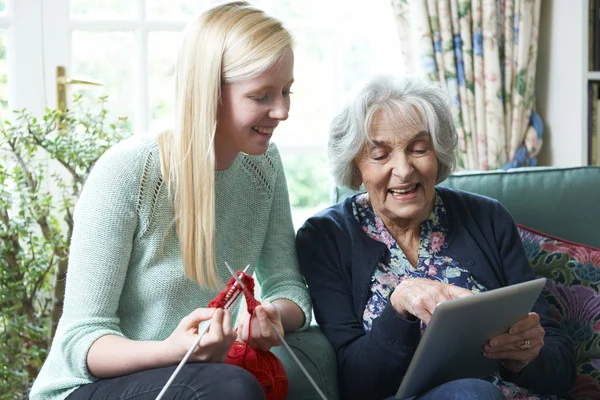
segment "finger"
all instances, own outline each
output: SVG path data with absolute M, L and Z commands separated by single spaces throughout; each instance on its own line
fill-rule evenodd
M 444 287 L 446 292 L 450 299 L 451 298 L 460 298 L 470 296 L 474 295 L 473 294 L 470 290 L 450 284 L 445 284 Z
M 247 325 L 245 324 L 241 326 L 238 326 L 237 331 L 237 340 L 238 340 L 244 343 L 247 343 L 249 339 L 248 337 L 247 330 Z
M 540 320 L 538 313 L 531 312 L 528 316 L 522 319 L 510 327 L 509 333 L 514 335 L 515 334 L 521 333 L 533 328 L 539 324 Z
M 279 318 L 279 314 L 276 307 L 272 304 L 268 302 L 262 302 L 261 304 L 261 308 L 266 312 L 267 316 L 270 320 L 278 320 Z
M 237 318 L 236 324 L 239 328 L 239 326 L 243 326 L 249 318 L 250 317 L 245 307 L 241 307 L 238 313 Z
M 204 336 L 208 338 L 207 339 L 206 344 L 211 343 L 217 343 L 221 341 L 223 337 L 223 326 L 222 328 L 223 320 L 223 310 L 219 308 L 215 312 L 211 320 L 211 324 L 207 333 L 208 334 Z
M 509 328 L 509 332 L 502 334 L 490 339 L 490 344 L 495 347 L 529 339 L 537 339 L 535 338 L 543 339 L 545 335 L 545 330 L 539 323 L 539 322 L 531 326 L 527 329 L 521 329 L 526 325 L 517 325 L 530 318 L 534 321 L 539 318 L 534 312 L 535 316 L 531 316 L 519 321 Z
M 520 343 L 522 344 L 525 340 L 531 338 L 525 334 L 516 334 L 512 335 L 509 333 L 504 333 L 489 340 L 488 343 L 489 346 L 495 348 L 502 348 L 507 346 L 511 346 L 516 343 Z
M 261 316 L 259 319 L 259 322 L 262 335 L 261 339 L 259 340 L 260 346 L 263 350 L 268 350 L 272 347 L 280 345 L 279 339 L 275 331 L 279 326 L 272 323 L 267 314 L 264 310 L 260 310 Z
M 438 296 L 435 294 L 431 294 L 433 295 L 426 296 L 422 298 L 423 302 L 423 307 L 426 312 L 431 316 L 434 312 L 438 304 L 446 300 L 447 299 L 443 296 Z
M 522 339 L 512 342 L 500 344 L 496 343 L 492 344 L 493 340 L 488 344 L 484 346 L 484 351 L 492 353 L 500 353 L 510 351 L 525 351 L 520 347 L 526 344 L 526 341 L 532 348 L 539 347 L 541 348 L 544 344 L 543 338 L 537 338 L 535 339 L 532 338 L 528 339 Z
M 535 346 L 528 350 L 514 350 L 502 352 L 494 352 L 496 353 L 488 352 L 483 352 L 484 356 L 491 359 L 506 360 L 515 360 L 520 361 L 529 362 L 537 357 L 541 348 L 540 346 Z
M 265 311 L 259 308 L 256 312 L 256 328 L 253 332 L 253 342 L 254 347 L 261 350 L 268 351 L 272 347 L 278 344 L 277 338 L 270 323 L 267 315 Z M 255 331 L 257 335 L 254 335 Z
M 188 329 L 192 328 L 196 328 L 199 322 L 207 320 L 211 318 L 215 311 L 215 308 L 198 308 L 193 311 L 181 320 L 181 324 L 185 326 Z
M 249 340 L 248 335 L 249 322 L 250 316 L 245 308 L 241 309 L 237 319 L 237 330 L 238 340 L 239 340 L 245 343 Z
M 520 334 L 504 334 L 492 339 L 489 344 L 493 347 L 499 348 L 508 347 L 512 348 L 516 347 L 518 348 L 527 340 L 533 343 L 539 343 L 543 344 L 545 336 L 545 330 L 539 325 L 535 326 L 535 327 Z
M 277 339 L 271 324 L 267 313 L 263 307 L 258 307 L 257 317 L 260 329 L 261 338 L 270 342 L 277 340 Z
M 228 310 L 224 310 L 223 317 L 223 325 L 222 323 L 223 335 L 226 337 L 230 337 L 235 336 L 235 332 L 233 331 L 232 324 L 232 316 L 230 311 Z
M 440 287 L 431 292 L 431 296 L 432 298 L 435 302 L 435 307 L 440 304 L 444 302 L 452 299 L 452 298 L 442 286 L 440 284 Z
M 409 308 L 408 312 L 425 323 L 426 324 L 428 324 L 432 316 L 432 312 L 429 312 L 424 304 L 419 304 L 413 307 L 407 307 Z

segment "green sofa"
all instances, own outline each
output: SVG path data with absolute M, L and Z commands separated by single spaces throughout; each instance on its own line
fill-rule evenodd
M 566 168 L 537 167 L 513 169 L 509 171 L 457 174 L 451 176 L 441 185 L 481 194 L 499 200 L 509 211 L 517 223 L 533 228 L 539 231 L 572 241 L 600 248 L 600 167 L 582 167 Z
M 537 167 L 478 173 L 462 173 L 453 175 L 440 185 L 477 193 L 498 199 L 509 211 L 517 223 L 541 232 L 574 242 L 600 248 L 600 167 L 554 168 Z M 557 317 L 572 337 L 578 351 L 578 373 L 577 390 L 571 393 L 575 399 L 600 399 L 600 321 L 600 313 L 585 324 L 569 320 L 569 316 L 557 315 L 562 312 L 560 301 L 556 302 L 553 292 L 544 291 Z M 329 400 L 339 399 L 335 359 L 333 350 L 316 325 L 306 331 L 288 335 L 286 339 L 322 389 Z M 540 253 L 540 249 L 531 244 L 540 244 L 536 241 L 526 245 L 536 272 L 564 285 L 573 282 L 572 269 L 582 266 L 569 257 L 559 253 Z M 279 348 L 274 350 L 283 362 L 290 380 L 289 400 L 319 399 L 318 395 L 284 349 Z M 586 288 L 591 287 L 596 295 L 600 277 L 600 271 L 597 264 L 593 269 L 598 275 L 585 282 Z M 347 189 L 335 189 L 334 200 L 339 201 L 353 192 Z M 584 285 L 581 280 L 574 280 L 578 284 Z M 565 275 L 570 276 L 572 280 L 565 280 Z M 600 297 L 597 305 L 600 309 Z

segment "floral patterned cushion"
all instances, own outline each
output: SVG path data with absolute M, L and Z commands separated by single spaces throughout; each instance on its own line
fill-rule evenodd
M 538 276 L 548 278 L 544 293 L 556 319 L 573 340 L 577 357 L 577 380 L 571 395 L 577 400 L 600 399 L 600 249 L 578 244 L 550 236 L 519 225 L 518 228 L 530 263 Z

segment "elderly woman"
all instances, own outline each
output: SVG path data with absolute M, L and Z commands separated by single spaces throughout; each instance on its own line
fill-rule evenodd
M 341 390 L 345 399 L 381 399 L 395 394 L 420 340 L 423 326 L 428 323 L 437 304 L 444 301 L 533 279 L 535 275 L 530 266 L 513 220 L 507 211 L 497 200 L 438 186 L 454 168 L 457 137 L 447 96 L 442 88 L 426 81 L 377 76 L 362 86 L 332 123 L 328 155 L 337 184 L 356 189 L 363 183 L 367 192 L 354 195 L 310 218 L 297 233 L 297 249 L 302 270 L 309 286 L 316 318 L 337 354 Z M 459 380 L 444 384 L 423 395 L 419 399 L 500 399 L 522 396 L 530 398 L 551 399 L 568 393 L 574 381 L 575 370 L 574 351 L 570 340 L 553 319 L 548 305 L 540 294 L 531 314 L 511 327 L 508 332 L 491 339 L 482 351 L 486 357 L 501 360 L 501 370 L 490 378 Z

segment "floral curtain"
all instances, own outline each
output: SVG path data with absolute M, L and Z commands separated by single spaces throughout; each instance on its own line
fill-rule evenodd
M 459 136 L 459 165 L 461 169 L 484 170 L 536 165 L 536 157 L 541 147 L 543 130 L 541 120 L 533 110 L 539 23 L 541 0 L 391 0 L 401 45 L 402 58 L 407 72 L 423 74 L 446 85 L 458 111 L 456 122 Z

